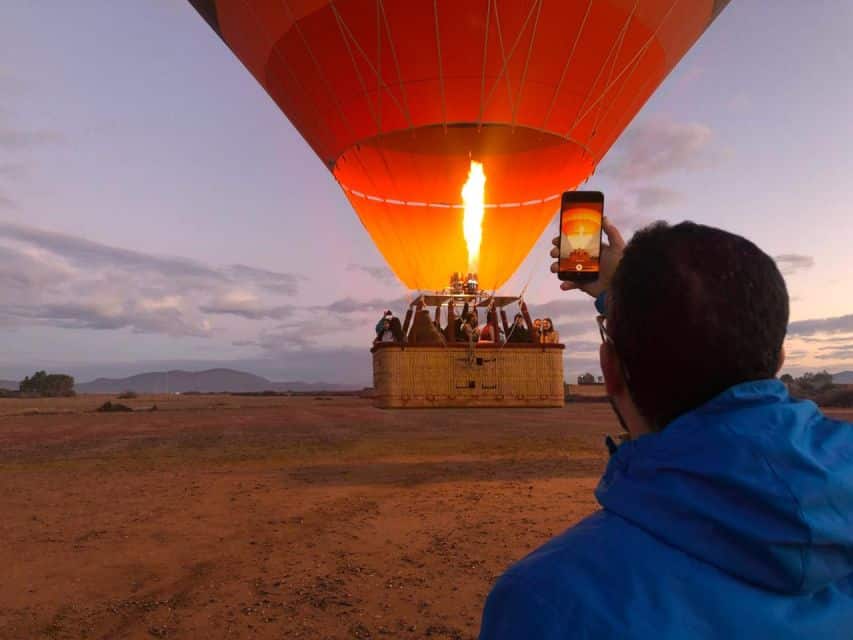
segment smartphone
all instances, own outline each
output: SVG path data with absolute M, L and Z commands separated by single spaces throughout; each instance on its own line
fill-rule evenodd
M 562 194 L 560 224 L 559 264 L 558 275 L 559 279 L 581 283 L 595 281 L 599 275 L 599 263 L 601 247 L 604 198 L 602 192 L 588 191 L 569 191 Z

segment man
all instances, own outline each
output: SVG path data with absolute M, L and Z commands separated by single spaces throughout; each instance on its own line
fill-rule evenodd
M 531 337 L 530 332 L 525 325 L 524 317 L 521 313 L 517 313 L 514 318 L 513 325 L 510 330 L 510 334 L 507 338 L 507 342 L 512 343 L 527 343 L 531 342 Z
M 386 323 L 390 323 L 391 319 L 393 318 L 393 314 L 391 310 L 385 310 L 381 319 L 377 323 L 375 327 L 375 331 L 377 339 L 381 341 L 382 334 L 386 329 Z
M 618 447 L 611 442 L 612 456 L 595 494 L 602 508 L 514 565 L 499 579 L 486 602 L 480 640 L 591 638 L 728 639 L 853 638 L 853 425 L 826 418 L 812 402 L 792 400 L 776 376 L 784 360 L 783 344 L 788 320 L 788 299 L 785 283 L 772 259 L 743 237 L 688 222 L 671 227 L 660 223 L 639 232 L 626 247 L 618 231 L 605 219 L 609 247 L 603 248 L 600 280 L 589 285 L 563 284 L 563 289 L 580 288 L 597 298 L 602 338 L 600 358 L 607 391 L 630 438 Z

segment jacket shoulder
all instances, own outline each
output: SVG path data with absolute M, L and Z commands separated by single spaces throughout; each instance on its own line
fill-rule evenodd
M 595 638 L 611 637 L 608 632 L 612 622 L 609 610 L 612 600 L 620 597 L 620 583 L 625 579 L 624 573 L 632 564 L 629 557 L 634 555 L 632 538 L 648 536 L 620 517 L 601 510 L 554 538 L 508 569 L 498 580 L 488 598 L 484 609 L 480 640 L 506 640 L 523 637 L 532 640 Z

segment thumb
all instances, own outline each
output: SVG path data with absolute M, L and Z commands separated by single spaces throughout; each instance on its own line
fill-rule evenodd
M 604 230 L 607 236 L 610 246 L 616 249 L 624 249 L 626 243 L 625 242 L 620 232 L 607 216 L 605 216 L 602 221 Z

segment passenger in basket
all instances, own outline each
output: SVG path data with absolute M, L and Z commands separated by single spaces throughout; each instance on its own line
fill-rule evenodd
M 408 342 L 411 345 L 445 346 L 446 342 L 444 336 L 439 332 L 429 314 L 429 310 L 423 309 L 415 313 L 412 326 L 409 333 Z
M 541 343 L 546 344 L 559 344 L 559 334 L 554 328 L 552 320 L 549 318 L 545 318 L 542 320 L 541 337 Z
M 476 311 L 470 311 L 467 316 L 466 319 L 461 328 L 462 340 L 470 342 L 477 342 L 479 338 L 480 332 L 478 325 L 478 319 Z
M 514 318 L 513 324 L 510 328 L 507 338 L 507 343 L 531 343 L 531 333 L 525 325 L 524 317 L 521 313 L 517 313 Z
M 404 343 L 404 335 L 401 323 L 398 317 L 394 316 L 390 320 L 390 329 L 393 336 L 394 342 L 399 343 Z
M 377 327 L 377 336 L 374 341 L 376 343 L 387 343 L 396 341 L 392 330 L 392 324 L 391 319 L 385 317 Z
M 493 326 L 487 322 L 482 328 L 479 335 L 478 343 L 495 343 L 498 341 L 496 336 L 494 335 Z
M 394 316 L 390 310 L 385 310 L 381 319 L 377 323 L 375 328 L 376 336 L 376 341 L 381 341 L 382 332 L 387 328 L 386 323 Z
M 469 304 L 465 301 L 461 314 L 454 319 L 455 327 L 455 342 L 464 342 L 468 340 L 467 336 L 464 333 L 462 328 L 469 314 Z
M 532 340 L 537 343 L 541 342 L 541 337 L 542 319 L 536 318 L 533 322 Z

